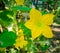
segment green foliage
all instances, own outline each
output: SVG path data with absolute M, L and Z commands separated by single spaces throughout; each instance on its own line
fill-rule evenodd
M 9 10 L 2 10 L 4 11 L 0 11 L 0 24 L 5 27 L 10 25 L 11 24 L 13 20 L 12 21 L 13 13 L 13 12 Z
M 26 27 L 22 21 L 19 25 L 19 28 L 20 26 L 22 30 L 23 28 L 23 32 L 25 36 L 29 38 L 30 36 L 31 38 L 31 30 Z
M 24 6 L 14 6 L 10 9 L 15 10 L 26 11 L 27 11 L 27 12 L 31 10 L 31 8 Z
M 10 7 L 14 6 L 15 0 L 3 0 L 3 2 L 4 2 L 6 7 L 10 8 Z
M 50 41 L 49 40 L 45 40 L 40 42 L 40 46 L 41 50 L 45 51 L 49 48 L 50 44 Z
M 60 7 L 58 7 L 56 11 L 55 22 L 58 24 L 60 24 Z
M 58 16 L 55 20 L 56 23 L 59 24 L 60 24 L 60 18 Z
M 27 47 L 27 51 L 32 52 L 36 52 L 37 50 L 37 48 L 35 44 L 33 43 L 35 42 L 30 39 L 28 39 L 29 44 L 28 42 Z
M 4 30 L 0 35 L 0 47 L 5 47 L 3 48 L 10 46 L 12 46 L 15 42 L 16 38 L 16 34 L 14 32 L 10 31 L 10 32 L 6 30 Z

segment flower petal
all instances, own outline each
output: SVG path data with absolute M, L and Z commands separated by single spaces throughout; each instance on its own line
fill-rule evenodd
M 18 37 L 16 41 L 15 46 L 17 49 L 18 47 L 22 48 L 27 45 L 28 42 L 25 40 L 24 41 L 24 36 L 23 35 L 19 37 Z
M 19 47 L 22 48 L 24 47 L 24 42 L 22 40 L 19 44 Z
M 22 34 L 20 37 L 20 40 L 24 40 L 24 36 Z
M 52 14 L 47 14 L 43 15 L 42 19 L 42 23 L 46 24 L 47 25 L 51 25 L 53 22 L 54 15 Z
M 31 8 L 30 15 L 30 20 L 33 20 L 34 22 L 39 21 L 41 21 L 39 20 L 43 17 L 42 16 L 41 12 L 33 8 L 32 10 Z
M 15 0 L 18 6 L 19 5 L 23 5 L 24 1 L 25 0 Z
M 42 29 L 38 29 L 34 28 L 36 29 L 32 29 L 32 39 L 36 39 L 39 35 L 40 36 L 42 31 L 40 30 Z
M 48 38 L 52 38 L 53 36 L 53 34 L 51 28 L 48 26 L 44 26 L 43 29 L 42 33 L 44 36 L 44 37 Z
M 28 20 L 25 24 L 26 27 L 30 29 L 34 28 L 34 23 L 32 21 Z

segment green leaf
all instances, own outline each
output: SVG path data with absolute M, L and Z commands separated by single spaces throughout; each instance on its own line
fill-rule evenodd
M 48 49 L 50 45 L 50 41 L 48 40 L 43 40 L 45 41 L 40 41 L 40 46 L 41 50 L 45 51 L 46 50 Z
M 13 12 L 8 10 L 2 10 L 4 11 L 0 11 L 0 24 L 5 27 L 10 25 L 12 22 L 12 18 L 11 17 L 13 16 Z
M 30 11 L 31 9 L 31 8 L 24 6 L 14 6 L 10 9 L 15 10 L 27 11 Z
M 48 12 L 44 10 L 41 11 L 43 15 L 46 14 L 48 14 Z
M 46 39 L 43 35 L 40 35 L 39 39 L 42 41 Z
M 45 51 L 49 48 L 50 44 L 50 39 L 45 38 L 43 35 L 40 35 L 39 40 L 40 38 L 39 42 L 40 40 L 40 47 L 42 51 Z
M 54 23 L 60 24 L 60 15 L 59 17 L 57 16 L 54 21 L 56 22 Z
M 1 48 L 11 46 L 15 43 L 16 38 L 16 34 L 15 33 L 11 31 L 10 32 L 6 30 L 4 31 L 0 34 L 0 47 L 3 47 Z

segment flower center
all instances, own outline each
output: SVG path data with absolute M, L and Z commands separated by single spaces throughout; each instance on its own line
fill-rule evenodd
M 35 23 L 37 27 L 41 27 L 42 24 L 41 23 L 37 21 L 36 23 Z

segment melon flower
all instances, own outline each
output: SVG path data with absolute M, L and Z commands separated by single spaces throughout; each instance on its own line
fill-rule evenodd
M 20 37 L 16 39 L 16 42 L 15 47 L 17 48 L 21 47 L 19 48 L 22 48 L 27 45 L 27 41 L 25 39 L 24 41 L 24 36 L 20 36 Z
M 25 0 L 15 0 L 18 6 L 19 5 L 23 5 L 24 1 Z
M 25 24 L 26 27 L 30 29 L 31 29 L 32 34 L 31 32 L 32 35 L 32 39 L 34 39 L 38 37 L 42 34 L 44 37 L 48 38 L 52 38 L 53 36 L 52 30 L 51 30 L 50 26 L 53 22 L 53 17 L 55 16 L 51 13 L 52 14 L 46 14 L 42 15 L 41 12 L 33 8 L 32 8 L 30 12 L 30 20 L 28 20 Z
M 18 29 L 18 34 L 19 32 L 17 39 L 16 40 L 15 47 L 18 48 L 18 47 L 22 48 L 27 45 L 28 42 L 25 40 L 24 41 L 24 37 L 23 30 L 21 28 L 19 31 Z

